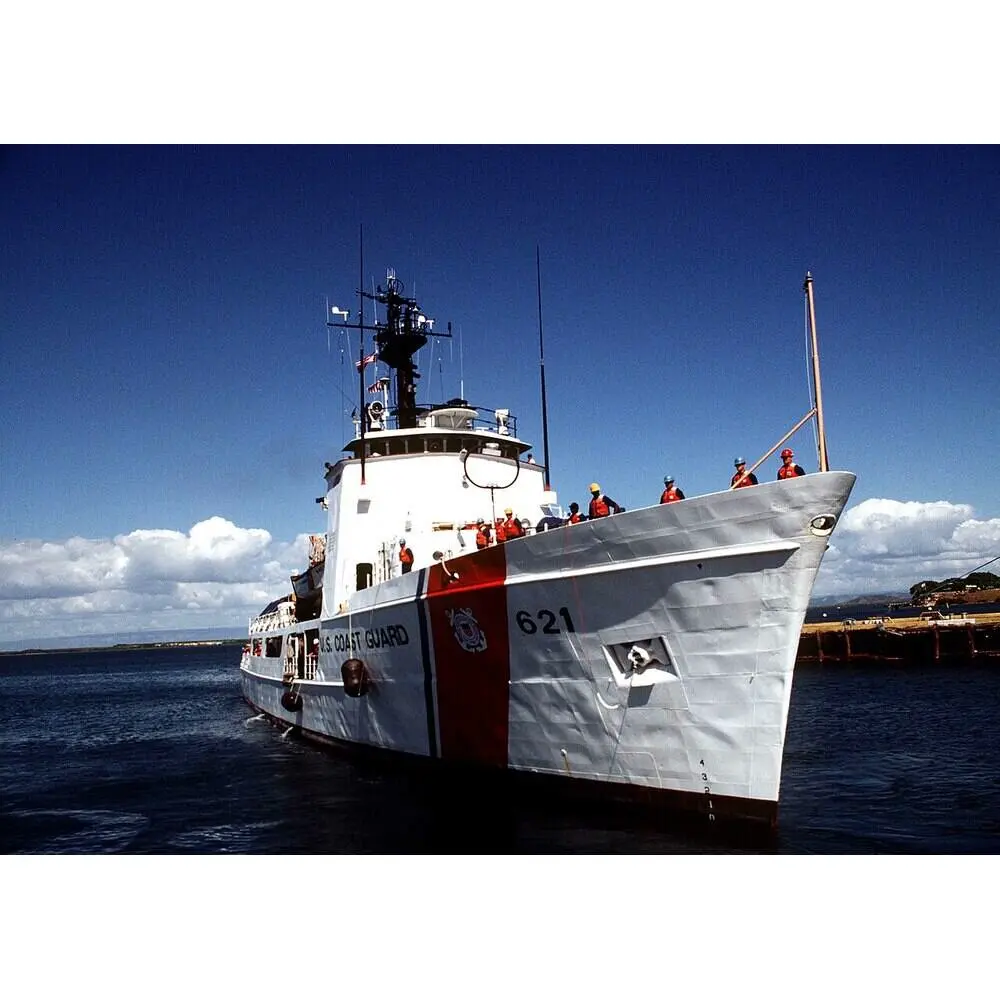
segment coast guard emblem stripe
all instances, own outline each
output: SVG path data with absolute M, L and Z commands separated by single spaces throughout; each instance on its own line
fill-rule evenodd
M 510 657 L 506 592 L 506 562 L 503 544 L 477 552 L 476 558 L 463 560 L 460 579 L 452 580 L 439 564 L 429 568 L 427 596 L 435 663 L 437 712 L 441 758 L 506 767 L 508 758 L 508 737 Z

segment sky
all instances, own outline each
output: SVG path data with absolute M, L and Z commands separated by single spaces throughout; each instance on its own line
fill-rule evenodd
M 1000 158 L 996 147 L 368 147 L 49 147 L 7 147 L 3 153 L 2 340 L 2 508 L 0 512 L 0 641 L 90 631 L 241 624 L 305 565 L 307 533 L 322 531 L 322 471 L 350 437 L 357 343 L 325 325 L 327 302 L 356 311 L 362 262 L 367 288 L 392 267 L 440 331 L 452 322 L 453 340 L 433 340 L 421 357 L 421 390 L 436 401 L 459 395 L 486 407 L 507 406 L 542 462 L 537 266 L 539 262 L 552 482 L 562 503 L 585 500 L 591 479 L 628 509 L 655 503 L 668 473 L 689 496 L 725 488 L 737 453 L 754 463 L 811 409 L 803 278 L 812 272 L 830 464 L 856 472 L 859 480 L 825 563 L 817 594 L 885 592 L 971 570 L 1000 551 L 1000 502 L 992 453 L 999 421 L 995 339 L 1000 328 Z M 811 423 L 789 441 L 806 470 L 818 467 Z M 774 457 L 757 470 L 761 479 L 775 477 Z
M 585 501 L 591 480 L 628 509 L 655 503 L 668 473 L 689 496 L 726 488 L 737 454 L 755 463 L 811 409 L 803 278 L 813 274 L 828 446 L 832 467 L 852 470 L 859 478 L 816 585 L 817 596 L 904 591 L 915 582 L 965 573 L 1000 553 L 1000 498 L 992 459 L 999 414 L 995 344 L 1000 326 L 1000 152 L 973 134 L 972 145 L 900 145 L 920 128 L 837 125 L 825 137 L 859 138 L 864 145 L 816 144 L 812 130 L 787 126 L 782 113 L 734 128 L 746 96 L 738 85 L 715 105 L 728 110 L 723 145 L 694 143 L 707 132 L 681 115 L 674 135 L 633 107 L 618 129 L 593 101 L 594 129 L 582 126 L 584 109 L 551 84 L 536 101 L 566 107 L 564 130 L 500 115 L 485 145 L 479 128 L 459 129 L 452 108 L 422 115 L 408 98 L 421 93 L 377 94 L 363 125 L 342 108 L 318 139 L 312 106 L 304 102 L 292 129 L 219 127 L 211 103 L 186 126 L 166 116 L 159 129 L 127 128 L 113 112 L 66 125 L 75 89 L 39 96 L 41 115 L 25 114 L 11 133 L 25 141 L 0 149 L 0 364 L 0 646 L 149 629 L 233 628 L 235 634 L 305 566 L 308 533 L 322 531 L 323 462 L 336 461 L 351 433 L 357 343 L 325 325 L 329 304 L 357 311 L 359 282 L 371 289 L 392 268 L 440 331 L 451 321 L 454 339 L 432 341 L 419 358 L 423 399 L 462 396 L 483 408 L 509 407 L 542 462 L 537 257 L 540 269 L 551 480 L 562 504 Z M 817 468 L 814 432 L 807 424 L 789 442 L 807 471 Z M 926 108 L 942 136 L 958 118 L 939 102 Z M 811 94 L 819 106 L 834 99 L 820 81 Z M 802 140 L 756 146 L 747 135 Z M 773 479 L 779 461 L 771 457 L 757 473 Z

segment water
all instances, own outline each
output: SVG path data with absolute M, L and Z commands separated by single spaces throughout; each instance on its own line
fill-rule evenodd
M 772 844 L 710 843 L 697 836 L 552 805 L 501 802 L 378 765 L 360 764 L 288 737 L 255 716 L 238 694 L 238 646 L 175 650 L 103 650 L 0 657 L 0 852 L 11 853 L 207 854 L 212 853 L 682 853 L 772 850 L 782 853 L 992 853 L 1000 849 L 1000 742 L 992 735 L 1000 704 L 1000 665 L 898 668 L 802 667 L 796 674 L 786 747 L 779 836 Z

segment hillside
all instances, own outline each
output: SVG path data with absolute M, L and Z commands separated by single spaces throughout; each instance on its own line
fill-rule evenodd
M 1000 603 L 1000 588 L 983 590 L 938 591 L 928 596 L 926 600 L 935 604 L 973 604 Z

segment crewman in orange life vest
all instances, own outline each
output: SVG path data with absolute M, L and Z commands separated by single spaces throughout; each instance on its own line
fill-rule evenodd
M 592 497 L 589 507 L 589 518 L 592 519 L 609 516 L 611 512 L 618 513 L 625 511 L 619 504 L 609 497 L 601 493 L 601 489 L 599 483 L 590 483 L 590 490 Z
M 792 478 L 805 475 L 804 470 L 798 465 L 793 463 L 794 453 L 791 449 L 786 448 L 781 452 L 782 466 L 778 469 L 777 479 L 780 480 L 787 478 Z
M 479 518 L 477 521 L 476 546 L 480 550 L 488 547 L 490 543 L 490 527 L 483 518 Z
M 674 480 L 672 476 L 668 476 L 664 478 L 664 489 L 659 500 L 661 504 L 679 501 L 685 499 L 684 493 L 674 485 Z
M 399 556 L 401 568 L 401 572 L 405 574 L 410 572 L 412 568 L 414 557 L 411 549 L 407 547 L 405 538 L 400 538 L 400 545 Z
M 575 502 L 571 502 L 569 506 L 569 516 L 566 523 L 571 524 L 580 523 L 584 520 L 583 516 L 579 513 L 579 505 Z
M 745 468 L 745 459 L 741 457 L 737 457 L 734 461 L 736 471 L 731 479 L 731 488 L 738 488 L 758 485 L 758 481 L 756 477 L 753 473 L 746 473 Z
M 503 526 L 506 540 L 511 540 L 525 535 L 525 529 L 519 520 L 513 517 L 513 513 L 512 508 L 505 508 L 504 512 L 506 516 Z
M 495 539 L 498 544 L 506 542 L 506 534 L 503 519 L 498 517 L 495 521 L 494 529 Z

